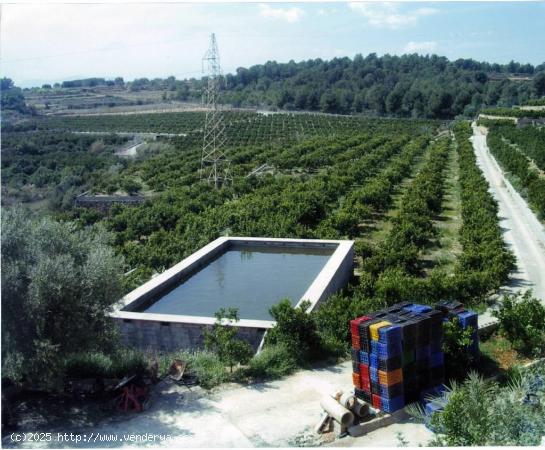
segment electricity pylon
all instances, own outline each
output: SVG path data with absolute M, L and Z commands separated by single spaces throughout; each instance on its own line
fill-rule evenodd
M 232 180 L 229 169 L 230 163 L 225 154 L 224 145 L 226 141 L 225 128 L 222 113 L 218 106 L 221 77 L 221 71 L 219 54 L 215 34 L 212 33 L 210 39 L 210 45 L 202 60 L 202 67 L 203 73 L 207 78 L 207 83 L 203 91 L 202 103 L 206 110 L 201 165 L 201 179 L 205 180 L 209 183 L 213 183 L 216 189 Z

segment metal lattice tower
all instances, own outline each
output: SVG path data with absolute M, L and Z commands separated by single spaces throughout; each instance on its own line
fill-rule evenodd
M 221 78 L 221 71 L 219 54 L 215 34 L 211 34 L 209 48 L 203 57 L 202 62 L 202 68 L 203 72 L 207 78 L 207 83 L 203 92 L 203 105 L 206 109 L 201 165 L 201 179 L 205 180 L 209 183 L 213 183 L 216 189 L 232 180 L 230 173 L 230 163 L 225 154 L 224 145 L 226 141 L 225 128 L 222 113 L 218 106 Z

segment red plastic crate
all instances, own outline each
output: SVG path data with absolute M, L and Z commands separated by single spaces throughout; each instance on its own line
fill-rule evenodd
M 381 398 L 380 396 L 376 394 L 372 394 L 372 403 L 373 407 L 377 409 L 381 409 Z
M 360 362 L 359 366 L 359 370 L 362 380 L 369 381 L 370 383 L 370 378 L 369 367 L 368 365 L 362 364 Z
M 357 349 L 359 350 L 361 347 L 360 340 L 359 336 L 351 335 L 352 348 Z
M 352 335 L 359 335 L 359 324 L 366 321 L 371 319 L 370 317 L 366 316 L 362 316 L 357 318 L 350 321 L 350 328 Z
M 360 378 L 360 383 L 361 389 L 370 394 L 371 394 L 371 383 L 368 381 L 361 379 Z

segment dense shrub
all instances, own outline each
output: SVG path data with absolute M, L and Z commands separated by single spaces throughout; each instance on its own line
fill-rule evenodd
M 513 345 L 516 350 L 527 356 L 543 356 L 545 353 L 545 308 L 537 298 L 533 298 L 530 290 L 522 294 L 517 294 L 505 296 L 498 310 L 494 311 L 494 315 L 498 318 L 501 331 Z
M 53 377 L 47 377 L 50 371 L 61 370 L 60 363 L 65 356 L 81 352 L 108 351 L 115 345 L 113 324 L 106 314 L 111 305 L 120 297 L 120 278 L 122 271 L 122 262 L 108 245 L 110 236 L 99 228 L 77 229 L 72 223 L 61 223 L 46 219 L 36 220 L 28 218 L 24 210 L 4 210 L 2 216 L 2 359 L 12 367 L 14 360 L 25 361 L 20 367 L 24 368 L 17 378 L 27 377 L 37 384 L 50 382 Z
M 186 354 L 186 360 L 188 361 L 188 365 L 198 378 L 200 384 L 204 389 L 209 389 L 230 380 L 230 374 L 225 369 L 225 365 L 216 354 L 208 352 L 196 352 L 191 354 Z
M 148 362 L 146 357 L 140 352 L 134 350 L 122 349 L 109 354 L 98 352 L 77 353 L 68 357 L 64 363 L 64 372 L 67 377 L 74 378 L 90 378 L 94 377 L 115 378 L 120 378 L 133 375 L 143 375 L 148 370 Z
M 444 338 L 442 348 L 445 355 L 445 367 L 448 378 L 459 379 L 465 377 L 469 369 L 476 361 L 475 355 L 467 351 L 467 347 L 472 343 L 472 335 L 475 330 L 471 326 L 464 329 L 460 325 L 458 317 L 454 317 L 443 324 Z
M 293 373 L 298 367 L 297 361 L 289 350 L 282 344 L 276 345 L 268 345 L 258 354 L 253 357 L 249 362 L 249 366 L 245 371 L 246 375 L 255 379 L 276 379 Z
M 110 377 L 112 373 L 112 361 L 111 357 L 103 353 L 95 352 L 90 352 L 88 353 L 79 353 L 68 357 L 64 364 L 64 370 L 67 377 L 72 378 Z
M 539 445 L 545 433 L 545 366 L 541 364 L 531 369 L 524 370 L 521 376 L 502 386 L 495 382 L 487 380 L 473 373 L 462 383 L 455 383 L 440 397 L 434 401 L 443 405 L 445 411 L 435 413 L 431 420 L 433 428 L 441 431 L 430 444 L 434 446 L 518 446 Z M 411 411 L 416 412 L 414 406 Z
M 285 299 L 270 308 L 270 314 L 276 322 L 273 328 L 269 330 L 266 336 L 266 344 L 281 345 L 301 364 L 312 360 L 320 356 L 321 343 L 321 339 L 317 332 L 316 325 L 311 315 L 307 313 L 310 303 L 305 301 L 297 307 L 293 307 L 288 299 Z
M 384 305 L 376 299 L 367 297 L 357 290 L 352 292 L 346 291 L 340 294 L 333 295 L 323 302 L 318 309 L 312 312 L 312 317 L 314 321 L 321 340 L 321 344 L 323 348 L 324 355 L 338 356 L 342 356 L 347 354 L 350 338 L 349 321 L 368 312 L 376 310 Z

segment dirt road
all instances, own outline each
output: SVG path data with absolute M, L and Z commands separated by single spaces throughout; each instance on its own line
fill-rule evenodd
M 93 426 L 82 424 L 65 425 L 62 429 L 47 429 L 54 436 L 50 442 L 27 442 L 24 448 L 58 448 L 67 447 L 84 448 L 133 447 L 137 446 L 178 448 L 227 447 L 241 448 L 270 446 L 277 447 L 320 445 L 319 436 L 312 432 L 321 415 L 320 399 L 334 389 L 341 388 L 346 392 L 352 388 L 351 381 L 352 362 L 348 361 L 338 365 L 310 370 L 303 370 L 281 380 L 244 386 L 224 385 L 209 393 L 199 388 L 188 389 L 165 380 L 155 387 L 150 410 L 129 416 L 120 415 Z M 357 446 L 360 441 L 366 445 L 395 447 L 398 443 L 396 433 L 401 432 L 411 445 L 426 444 L 433 434 L 421 424 L 405 421 L 373 432 L 361 438 L 347 438 L 336 441 L 343 446 Z M 59 440 L 57 433 L 72 433 L 88 439 L 76 443 Z M 12 442 L 8 435 L 2 440 L 3 447 L 23 447 Z M 144 434 L 148 434 L 147 441 L 142 441 Z M 170 436 L 170 439 L 161 440 L 161 436 Z
M 486 130 L 473 124 L 473 135 L 471 139 L 476 153 L 477 162 L 490 186 L 490 190 L 498 203 L 499 209 L 500 223 L 505 241 L 516 256 L 517 262 L 517 270 L 512 276 L 512 284 L 506 288 L 507 292 L 522 289 L 532 289 L 535 296 L 545 302 L 545 229 L 520 195 L 506 178 L 501 169 L 489 150 L 486 141 Z

